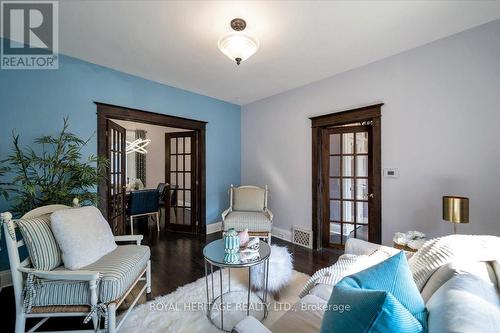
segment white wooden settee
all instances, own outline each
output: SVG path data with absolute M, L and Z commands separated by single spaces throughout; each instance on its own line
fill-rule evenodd
M 151 290 L 151 265 L 149 248 L 141 245 L 142 235 L 115 236 L 115 242 L 135 242 L 135 244 L 118 246 L 116 250 L 106 255 L 106 261 L 92 265 L 80 270 L 68 270 L 62 266 L 50 271 L 33 270 L 29 256 L 21 262 L 19 250 L 24 244 L 24 240 L 18 240 L 16 234 L 17 226 L 10 213 L 6 212 L 1 214 L 8 253 L 14 291 L 16 308 L 16 316 L 15 333 L 24 333 L 26 328 L 26 318 L 41 318 L 28 332 L 34 332 L 51 317 L 68 317 L 81 316 L 93 320 L 93 329 L 81 330 L 77 332 L 92 332 L 96 331 L 110 333 L 117 332 L 139 299 L 145 292 L 149 294 Z M 63 303 L 44 306 L 35 305 L 26 310 L 26 290 L 27 276 L 30 276 L 40 283 L 52 286 L 66 284 L 71 287 L 77 285 L 80 293 L 87 293 L 82 297 L 87 300 L 87 304 L 69 305 Z M 131 283 L 120 281 L 121 285 L 114 291 L 118 297 L 103 302 L 101 294 L 108 269 L 104 263 L 112 261 L 115 255 L 116 267 L 109 267 L 108 284 L 111 279 L 120 279 L 120 273 L 129 274 L 128 279 Z M 52 213 L 58 210 L 71 208 L 64 205 L 50 205 L 35 209 L 25 214 L 22 219 L 34 218 Z M 117 322 L 116 311 L 135 287 L 139 293 L 135 294 L 131 304 L 119 322 Z M 126 269 L 119 266 L 125 255 L 139 251 L 142 259 L 136 261 L 140 256 L 136 255 L 128 261 L 130 268 Z M 100 267 L 100 269 L 86 269 L 89 267 Z M 105 323 L 100 322 L 101 317 Z M 131 278 L 130 274 L 134 274 Z

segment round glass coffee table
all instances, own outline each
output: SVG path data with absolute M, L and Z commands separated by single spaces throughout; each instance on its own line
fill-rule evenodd
M 212 242 L 206 245 L 203 250 L 205 262 L 205 273 L 207 300 L 207 316 L 214 326 L 226 332 L 230 332 L 236 323 L 243 319 L 250 314 L 260 320 L 266 319 L 268 310 L 267 297 L 268 276 L 269 268 L 269 258 L 271 251 L 270 246 L 265 242 L 259 241 L 259 258 L 248 262 L 241 261 L 234 263 L 228 263 L 224 261 L 225 252 L 223 238 Z M 262 297 L 255 292 L 252 292 L 250 284 L 251 278 L 251 267 L 260 264 L 264 264 L 264 269 L 265 287 L 262 293 Z M 231 290 L 231 268 L 248 268 L 248 284 L 245 290 Z M 219 268 L 219 288 L 214 287 L 214 266 Z M 228 287 L 224 289 L 223 282 L 223 269 L 227 269 L 228 273 Z

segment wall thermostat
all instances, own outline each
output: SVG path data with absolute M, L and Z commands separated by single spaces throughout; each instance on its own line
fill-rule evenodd
M 384 169 L 383 170 L 383 174 L 385 178 L 399 178 L 399 169 L 395 168 L 386 168 Z

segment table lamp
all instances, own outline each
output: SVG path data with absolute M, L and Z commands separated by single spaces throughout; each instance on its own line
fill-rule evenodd
M 457 232 L 457 224 L 462 223 L 469 223 L 469 199 L 465 197 L 453 196 L 443 196 L 442 205 L 442 216 L 443 220 L 448 221 L 453 223 L 454 234 L 458 233 Z

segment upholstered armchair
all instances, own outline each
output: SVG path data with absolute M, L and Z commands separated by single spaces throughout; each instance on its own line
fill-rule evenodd
M 255 186 L 244 186 L 234 187 L 232 184 L 229 191 L 230 199 L 230 207 L 222 213 L 223 227 L 224 232 L 232 227 L 237 231 L 241 231 L 248 229 L 250 235 L 267 239 L 268 243 L 271 243 L 271 231 L 273 218 L 273 214 L 268 208 L 268 185 L 263 188 Z

